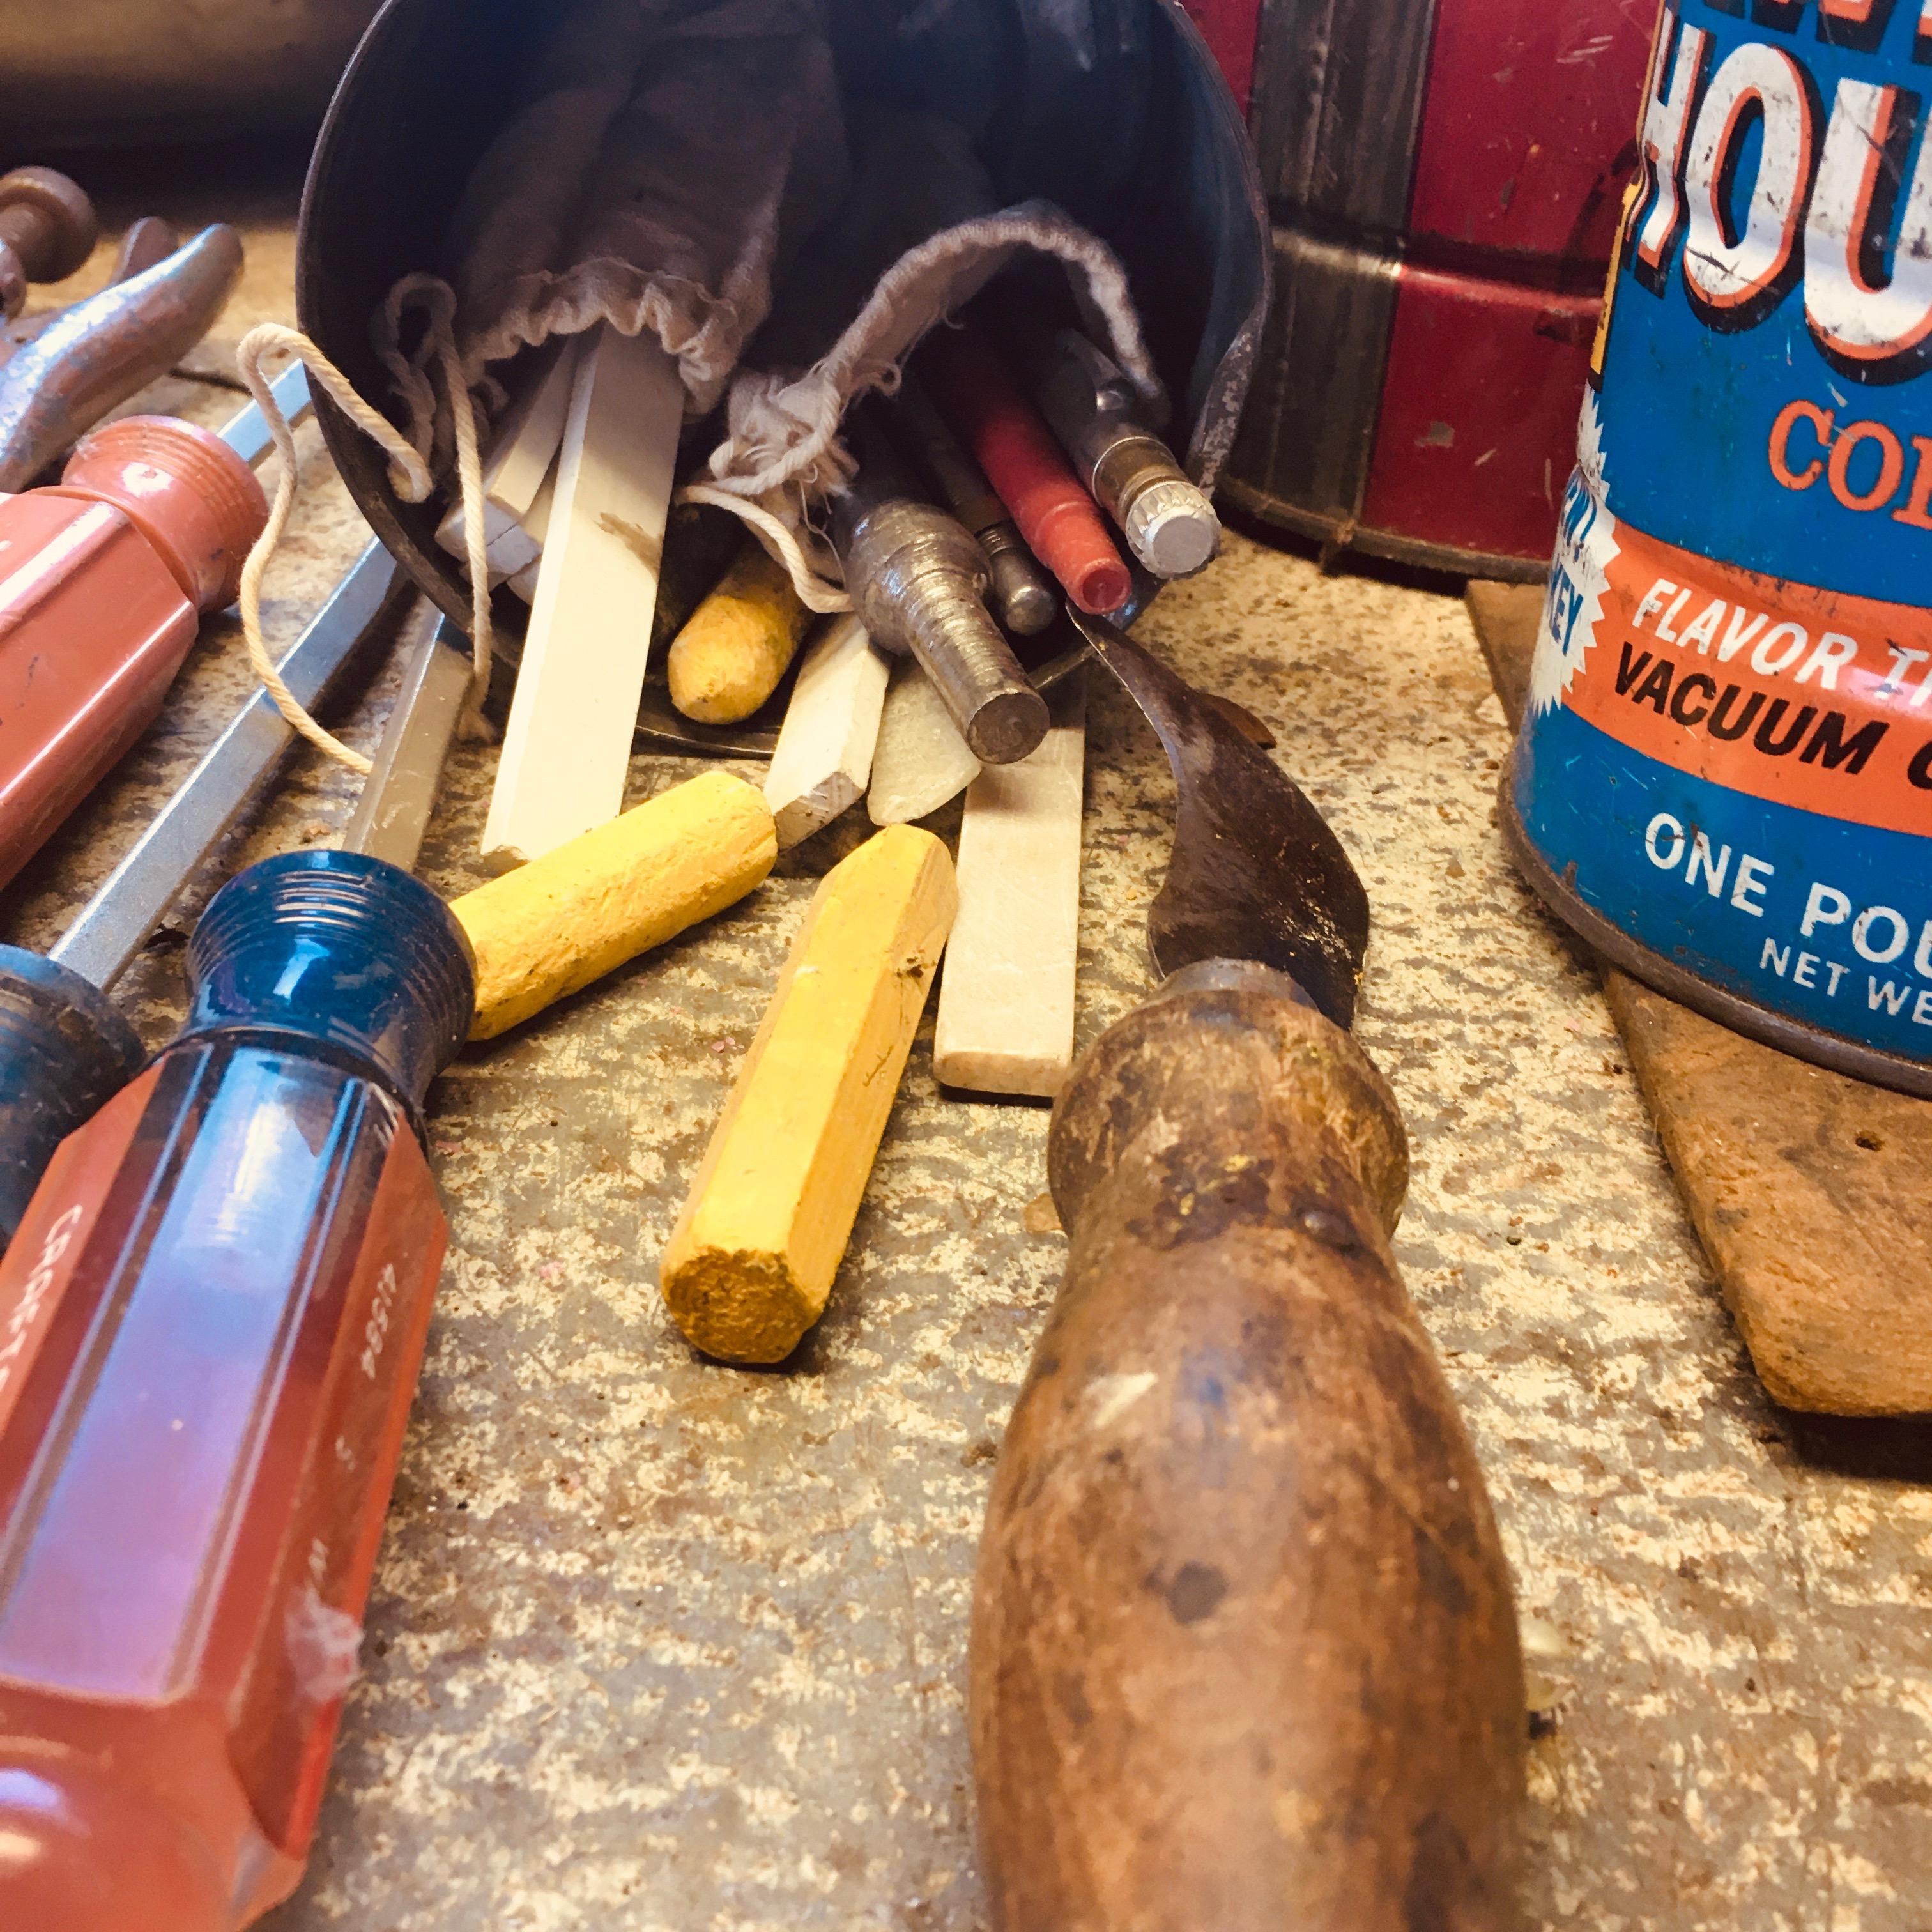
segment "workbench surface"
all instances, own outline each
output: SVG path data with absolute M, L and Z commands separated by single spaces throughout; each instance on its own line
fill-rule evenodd
M 784 1932 L 871 1926 L 949 1932 L 981 1927 L 964 1719 L 965 1625 L 977 1529 L 1003 1423 L 1060 1274 L 1066 1244 L 1026 1212 L 1044 1189 L 1045 1109 L 944 1099 L 932 1080 L 929 1009 L 826 1318 L 782 1370 L 746 1372 L 696 1358 L 660 1305 L 656 1262 L 818 875 L 867 830 L 861 818 L 804 846 L 746 904 L 450 1070 L 432 1096 L 432 1154 L 453 1216 L 453 1240 L 312 1874 L 272 1930 Z M 1485 1462 L 1550 1718 L 1533 1747 L 1526 1894 L 1533 1922 L 1586 1928 L 1922 1932 L 1932 1919 L 1932 1437 L 1921 1424 L 1822 1425 L 1768 1406 L 1716 1295 L 1587 962 L 1538 909 L 1508 866 L 1492 805 L 1509 739 L 1462 603 L 1452 592 L 1342 573 L 1235 536 L 1208 576 L 1163 596 L 1141 634 L 1184 674 L 1258 712 L 1364 872 L 1376 920 L 1358 1034 L 1402 1102 L 1416 1168 L 1397 1250 Z M 1156 745 L 1104 678 L 1093 685 L 1081 955 L 1080 1038 L 1090 1040 L 1144 988 L 1142 917 L 1163 867 L 1172 788 Z M 4 938 L 44 946 L 248 691 L 238 628 L 211 624 L 160 723 L 8 896 Z M 190 366 L 224 373 L 248 323 L 292 315 L 293 180 L 261 156 L 82 164 L 106 214 L 237 220 L 250 249 L 246 286 Z M 268 588 L 271 640 L 287 640 L 365 535 L 307 428 L 303 502 Z M 275 805 L 177 912 L 176 934 L 242 860 L 334 838 L 357 782 L 304 751 Z M 446 894 L 473 885 L 493 751 L 458 746 L 422 869 Z M 158 1043 L 180 1012 L 182 948 L 164 938 L 127 982 L 143 1034 Z M 236 400 L 207 382 L 171 380 L 142 400 L 215 422 Z M 344 728 L 370 749 L 395 682 L 393 664 Z M 633 802 L 690 774 L 693 762 L 638 756 Z

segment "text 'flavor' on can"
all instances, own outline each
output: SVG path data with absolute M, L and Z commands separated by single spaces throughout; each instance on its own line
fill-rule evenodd
M 1932 6 L 1898 0 L 1678 0 L 1659 20 L 1641 123 L 1640 175 L 1628 200 L 1510 779 L 1508 820 L 1531 880 L 1556 910 L 1616 962 L 1688 1005 L 1802 1056 L 1908 1091 L 1932 1095 Z

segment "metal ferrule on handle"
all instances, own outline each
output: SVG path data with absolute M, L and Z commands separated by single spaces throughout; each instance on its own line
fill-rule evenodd
M 1046 704 L 1034 689 L 982 600 L 989 581 L 986 559 L 975 540 L 956 519 L 921 498 L 880 423 L 862 412 L 853 431 L 862 461 L 859 476 L 833 502 L 832 536 L 857 609 L 873 640 L 890 650 L 914 655 L 932 680 L 975 756 L 988 764 L 1014 763 L 1036 749 L 1050 722 Z
M 1146 422 L 1144 406 L 1122 372 L 1102 351 L 1074 330 L 1062 329 L 1054 336 L 1050 351 L 1030 360 L 1034 394 L 1047 421 L 1097 500 L 1121 529 L 1138 560 L 1154 574 L 1166 578 L 1189 575 L 1204 567 L 1218 552 L 1220 527 L 1210 500 L 1185 474 L 1168 446 Z
M 974 540 L 953 519 L 928 505 L 900 499 L 881 506 L 852 526 L 842 556 L 858 610 L 871 638 L 890 650 L 914 655 L 932 681 L 975 756 L 988 764 L 1013 763 L 1036 748 L 1045 736 L 1048 713 L 982 602 L 989 580 L 987 560 Z

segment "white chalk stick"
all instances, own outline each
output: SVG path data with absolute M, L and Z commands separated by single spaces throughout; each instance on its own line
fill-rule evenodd
M 766 800 L 774 816 L 780 848 L 788 848 L 822 828 L 865 795 L 890 670 L 886 658 L 871 646 L 862 626 L 854 616 L 833 617 L 806 644 L 764 785 Z
M 581 354 L 563 436 L 548 536 L 482 844 L 485 862 L 501 868 L 530 860 L 614 816 L 622 808 L 638 702 L 643 691 L 684 398 L 676 365 L 652 334 L 628 338 L 604 326 Z
M 981 1092 L 1052 1098 L 1064 1081 L 1072 1061 L 1084 763 L 1084 680 L 1077 673 L 1053 693 L 1053 724 L 1042 744 L 1023 761 L 985 769 L 968 788 L 959 836 L 957 866 L 959 905 L 944 968 L 936 1023 L 934 1069 L 943 1084 Z
M 958 796 L 982 770 L 933 685 L 914 659 L 905 658 L 896 662 L 880 726 L 872 766 L 867 809 L 874 824 L 881 826 L 922 819 Z
M 567 420 L 580 340 L 572 338 L 560 344 L 494 437 L 483 466 L 485 541 L 493 582 L 500 582 L 535 563 L 541 549 L 541 538 L 529 533 L 528 514 L 554 468 Z M 466 556 L 466 520 L 460 502 L 446 516 L 436 533 L 439 545 L 458 559 Z

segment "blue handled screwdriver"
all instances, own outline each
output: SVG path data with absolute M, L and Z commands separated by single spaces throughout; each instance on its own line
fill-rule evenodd
M 236 716 L 45 957 L 22 948 L 0 945 L 0 1243 L 9 1242 L 54 1148 L 140 1071 L 146 1052 L 131 1024 L 106 994 L 155 931 L 171 902 L 260 792 L 294 737 L 266 692 L 259 692 Z M 278 666 L 297 700 L 313 710 L 340 691 L 364 642 L 400 605 L 406 584 L 380 544 L 371 542 Z

